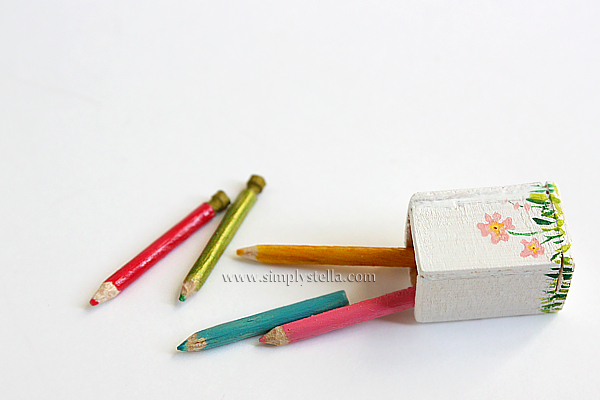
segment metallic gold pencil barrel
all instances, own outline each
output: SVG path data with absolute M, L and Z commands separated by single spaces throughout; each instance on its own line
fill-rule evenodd
M 183 283 L 179 298 L 180 301 L 184 301 L 189 297 L 200 289 L 214 268 L 219 259 L 237 231 L 246 216 L 256 201 L 257 195 L 261 192 L 265 185 L 265 180 L 260 176 L 256 175 L 252 175 L 247 183 L 247 188 L 242 191 L 226 212 L 221 222 L 204 249 L 202 253 L 189 272 Z

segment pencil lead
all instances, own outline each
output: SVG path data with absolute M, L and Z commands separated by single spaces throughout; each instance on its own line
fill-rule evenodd
M 93 306 L 97 305 L 111 299 L 115 297 L 119 294 L 119 290 L 116 287 L 112 282 L 104 282 L 97 291 L 89 302 Z
M 183 302 L 197 291 L 195 285 L 194 281 L 186 281 L 182 286 L 180 293 L 179 300 L 179 301 Z
M 204 337 L 197 338 L 195 333 L 187 339 L 177 347 L 177 350 L 187 352 L 193 352 L 202 350 L 203 348 L 207 346 L 206 338 Z
M 258 249 L 257 246 L 251 246 L 249 247 L 237 249 L 236 253 L 237 255 L 247 259 L 256 260 L 256 257 L 258 253 Z
M 285 345 L 290 343 L 285 331 L 282 326 L 277 326 L 271 330 L 258 340 L 259 342 L 277 346 Z

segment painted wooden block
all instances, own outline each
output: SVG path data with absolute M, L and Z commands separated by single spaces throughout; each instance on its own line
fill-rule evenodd
M 416 321 L 433 322 L 556 312 L 562 308 L 570 286 L 574 265 L 570 250 L 571 244 L 555 183 L 532 183 L 499 187 L 417 193 L 410 200 L 407 225 L 407 247 L 413 247 L 417 266 L 415 312 Z

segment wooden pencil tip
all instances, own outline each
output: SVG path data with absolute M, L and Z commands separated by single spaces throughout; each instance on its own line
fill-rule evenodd
M 115 297 L 119 294 L 119 290 L 116 287 L 112 282 L 104 282 L 97 291 L 89 302 L 93 306 L 100 304 Z
M 258 252 L 258 250 L 257 246 L 251 246 L 245 248 L 237 249 L 236 253 L 237 255 L 248 259 L 255 260 Z
M 258 340 L 259 342 L 277 346 L 285 345 L 290 343 L 290 342 L 282 326 L 277 326 L 271 330 Z
M 183 302 L 197 291 L 195 285 L 193 281 L 187 281 L 183 283 L 180 293 L 179 297 L 179 301 Z
M 177 351 L 189 352 L 193 352 L 202 350 L 203 348 L 207 346 L 206 338 L 203 337 L 199 338 L 196 337 L 196 334 L 193 334 L 186 340 L 177 347 Z

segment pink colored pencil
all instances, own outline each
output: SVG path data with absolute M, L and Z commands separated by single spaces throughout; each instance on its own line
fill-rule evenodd
M 137 279 L 145 272 L 168 254 L 172 250 L 184 241 L 196 231 L 214 217 L 217 212 L 227 207 L 230 201 L 224 192 L 218 191 L 211 200 L 201 205 L 193 211 L 181 221 L 160 237 L 134 258 L 103 282 L 98 290 L 90 301 L 91 306 L 97 305 L 113 298 Z
M 278 346 L 283 345 L 309 338 L 338 329 L 394 313 L 414 307 L 415 301 L 415 286 L 405 289 L 329 311 L 279 326 L 275 327 L 259 339 L 260 342 Z

